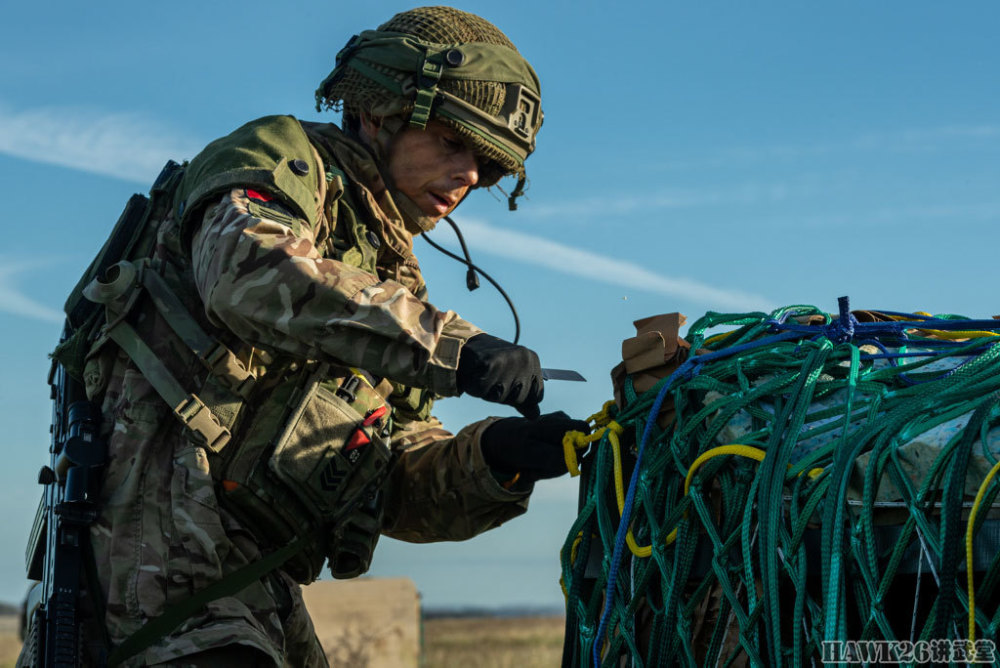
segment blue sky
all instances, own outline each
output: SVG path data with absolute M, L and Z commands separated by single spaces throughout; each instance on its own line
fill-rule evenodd
M 521 310 L 523 343 L 536 349 L 547 366 L 576 368 L 591 380 L 586 384 L 548 383 L 544 408 L 586 417 L 611 395 L 608 375 L 636 318 L 678 310 L 694 319 L 708 310 L 734 312 L 807 302 L 835 311 L 837 296 L 850 295 L 853 306 L 994 316 L 1000 194 L 1000 89 L 997 85 L 999 4 L 988 2 L 576 2 L 508 1 L 460 5 L 497 23 L 540 72 L 546 121 L 528 165 L 531 185 L 518 213 L 508 213 L 502 197 L 478 192 L 457 213 L 476 261 L 502 282 Z M 144 191 L 167 158 L 190 158 L 207 142 L 260 115 L 286 112 L 313 121 L 312 93 L 347 38 L 410 6 L 393 2 L 333 3 L 327 2 L 244 3 L 22 2 L 5 7 L 0 33 L 0 173 L 3 177 L 5 242 L 0 251 L 0 418 L 6 454 L 0 473 L 0 600 L 17 601 L 23 592 L 23 548 L 38 496 L 35 473 L 47 459 L 49 411 L 46 356 L 59 336 L 61 302 L 107 234 L 130 193 Z M 413 576 L 428 605 L 560 605 L 558 549 L 575 515 L 576 482 L 565 479 L 539 485 L 528 515 L 468 543 L 412 546 L 385 540 L 375 558 L 373 574 Z M 417 247 L 436 305 L 454 310 L 499 336 L 512 337 L 513 326 L 502 300 L 487 285 L 470 295 L 461 268 L 418 241 Z M 437 414 L 454 430 L 487 414 L 508 414 L 473 398 L 442 401 Z M 433 237 L 454 247 L 447 227 Z

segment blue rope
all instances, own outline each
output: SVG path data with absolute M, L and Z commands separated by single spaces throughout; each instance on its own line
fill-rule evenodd
M 784 341 L 803 338 L 798 331 L 787 331 L 721 350 L 690 357 L 673 372 L 662 385 L 651 407 L 640 443 L 626 496 L 616 537 L 605 595 L 605 603 L 595 638 L 592 653 L 594 666 L 600 666 L 600 650 L 616 595 L 617 575 L 624 551 L 642 458 L 653 427 L 667 393 L 676 381 L 689 379 L 697 375 L 701 366 L 708 362 Z
M 875 354 L 868 354 L 862 353 L 859 359 L 866 360 L 884 359 L 893 360 L 898 358 L 931 357 L 937 356 L 939 353 L 927 351 L 920 352 L 915 350 L 914 352 L 894 353 L 890 352 Z M 975 357 L 986 351 L 985 347 L 983 350 L 978 350 L 974 352 L 967 352 L 954 355 L 955 356 Z
M 690 379 L 698 374 L 701 366 L 709 362 L 785 341 L 803 338 L 803 334 L 812 334 L 814 338 L 826 338 L 836 343 L 871 339 L 884 353 L 861 356 L 867 359 L 891 359 L 906 357 L 931 356 L 935 353 L 923 352 L 891 353 L 877 337 L 881 335 L 911 342 L 906 333 L 906 329 L 971 330 L 975 329 L 990 330 L 1000 329 L 1000 320 L 950 320 L 886 311 L 880 313 L 914 319 L 909 321 L 875 322 L 859 322 L 850 311 L 848 297 L 840 297 L 838 301 L 840 318 L 822 326 L 793 324 L 786 323 L 788 318 L 796 313 L 796 309 L 787 309 L 767 321 L 776 334 L 739 345 L 690 357 L 667 378 L 659 390 L 648 415 L 632 472 L 616 535 L 605 595 L 604 606 L 592 649 L 593 666 L 600 666 L 600 652 L 616 595 L 618 570 L 624 553 L 643 455 L 667 393 L 676 382 Z M 929 340 L 920 340 L 921 347 L 957 347 L 963 343 Z M 953 374 L 958 367 L 945 373 Z M 969 357 L 977 354 L 970 350 Z M 987 349 L 992 344 L 984 344 Z
M 831 342 L 839 344 L 849 342 L 854 338 L 855 326 L 859 323 L 850 311 L 849 304 L 849 298 L 846 296 L 838 298 L 839 318 L 835 320 L 824 328 L 824 333 Z
M 618 571 L 624 551 L 641 463 L 646 445 L 667 393 L 676 379 L 686 379 L 697 374 L 697 367 L 702 364 L 697 361 L 707 356 L 691 357 L 680 365 L 667 379 L 659 391 L 650 410 L 636 457 L 635 465 L 631 476 L 616 536 L 605 596 L 605 603 L 593 645 L 593 666 L 600 666 L 600 649 L 615 597 Z
M 712 361 L 769 345 L 785 341 L 801 339 L 800 333 L 796 331 L 788 331 L 727 348 L 698 355 L 687 360 L 687 362 L 694 362 L 695 365 L 700 365 Z M 683 368 L 679 366 L 678 371 Z M 692 376 L 697 374 L 693 372 Z
M 864 322 L 854 321 L 854 328 L 862 330 L 866 333 L 879 332 L 902 334 L 908 329 L 939 330 L 952 331 L 957 330 L 995 330 L 1000 329 L 1000 320 L 962 320 L 958 321 L 949 319 L 923 318 L 921 316 L 902 314 L 901 317 L 912 317 L 912 320 L 905 320 L 878 322 Z M 814 333 L 821 330 L 820 326 L 794 323 L 784 323 L 774 319 L 767 321 L 773 329 Z M 822 327 L 832 327 L 835 323 Z

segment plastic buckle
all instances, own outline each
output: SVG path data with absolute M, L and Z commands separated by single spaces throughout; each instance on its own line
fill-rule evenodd
M 335 394 L 337 396 L 349 403 L 353 403 L 356 399 L 356 391 L 362 380 L 358 376 L 352 375 L 346 379 L 341 386 L 336 389 Z
M 219 452 L 228 442 L 231 436 L 229 430 L 219 424 L 217 420 L 208 407 L 195 395 L 191 394 L 178 406 L 174 410 L 175 415 L 179 418 L 187 429 L 195 436 L 199 443 L 206 446 L 214 452 Z
M 201 360 L 211 373 L 223 381 L 226 386 L 235 393 L 243 398 L 247 399 L 255 384 L 256 378 L 231 351 L 221 343 L 217 343 Z

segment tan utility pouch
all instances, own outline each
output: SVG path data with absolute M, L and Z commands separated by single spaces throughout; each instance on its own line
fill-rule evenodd
M 225 450 L 220 495 L 224 503 L 257 537 L 274 546 L 281 546 L 297 536 L 306 536 L 316 544 L 286 563 L 285 569 L 302 583 L 316 579 L 332 547 L 325 542 L 337 525 L 377 491 L 389 469 L 390 449 L 387 437 L 391 410 L 363 376 L 324 364 L 307 374 L 302 370 L 270 394 L 269 401 L 254 411 L 249 423 L 239 428 L 240 436 L 235 441 L 237 447 Z
M 380 433 L 388 418 L 388 409 L 365 379 L 353 375 L 342 379 L 336 378 L 310 382 L 303 397 L 277 441 L 268 465 L 273 474 L 297 493 L 301 501 L 322 517 L 333 517 L 348 503 L 359 501 L 366 490 L 370 491 L 372 480 L 381 476 L 389 461 L 389 445 Z M 357 387 L 351 392 L 343 390 L 347 382 Z

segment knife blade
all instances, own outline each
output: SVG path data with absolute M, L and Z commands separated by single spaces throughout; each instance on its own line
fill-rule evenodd
M 577 371 L 566 369 L 542 368 L 541 370 L 543 380 L 562 380 L 586 382 L 586 379 L 579 373 Z

